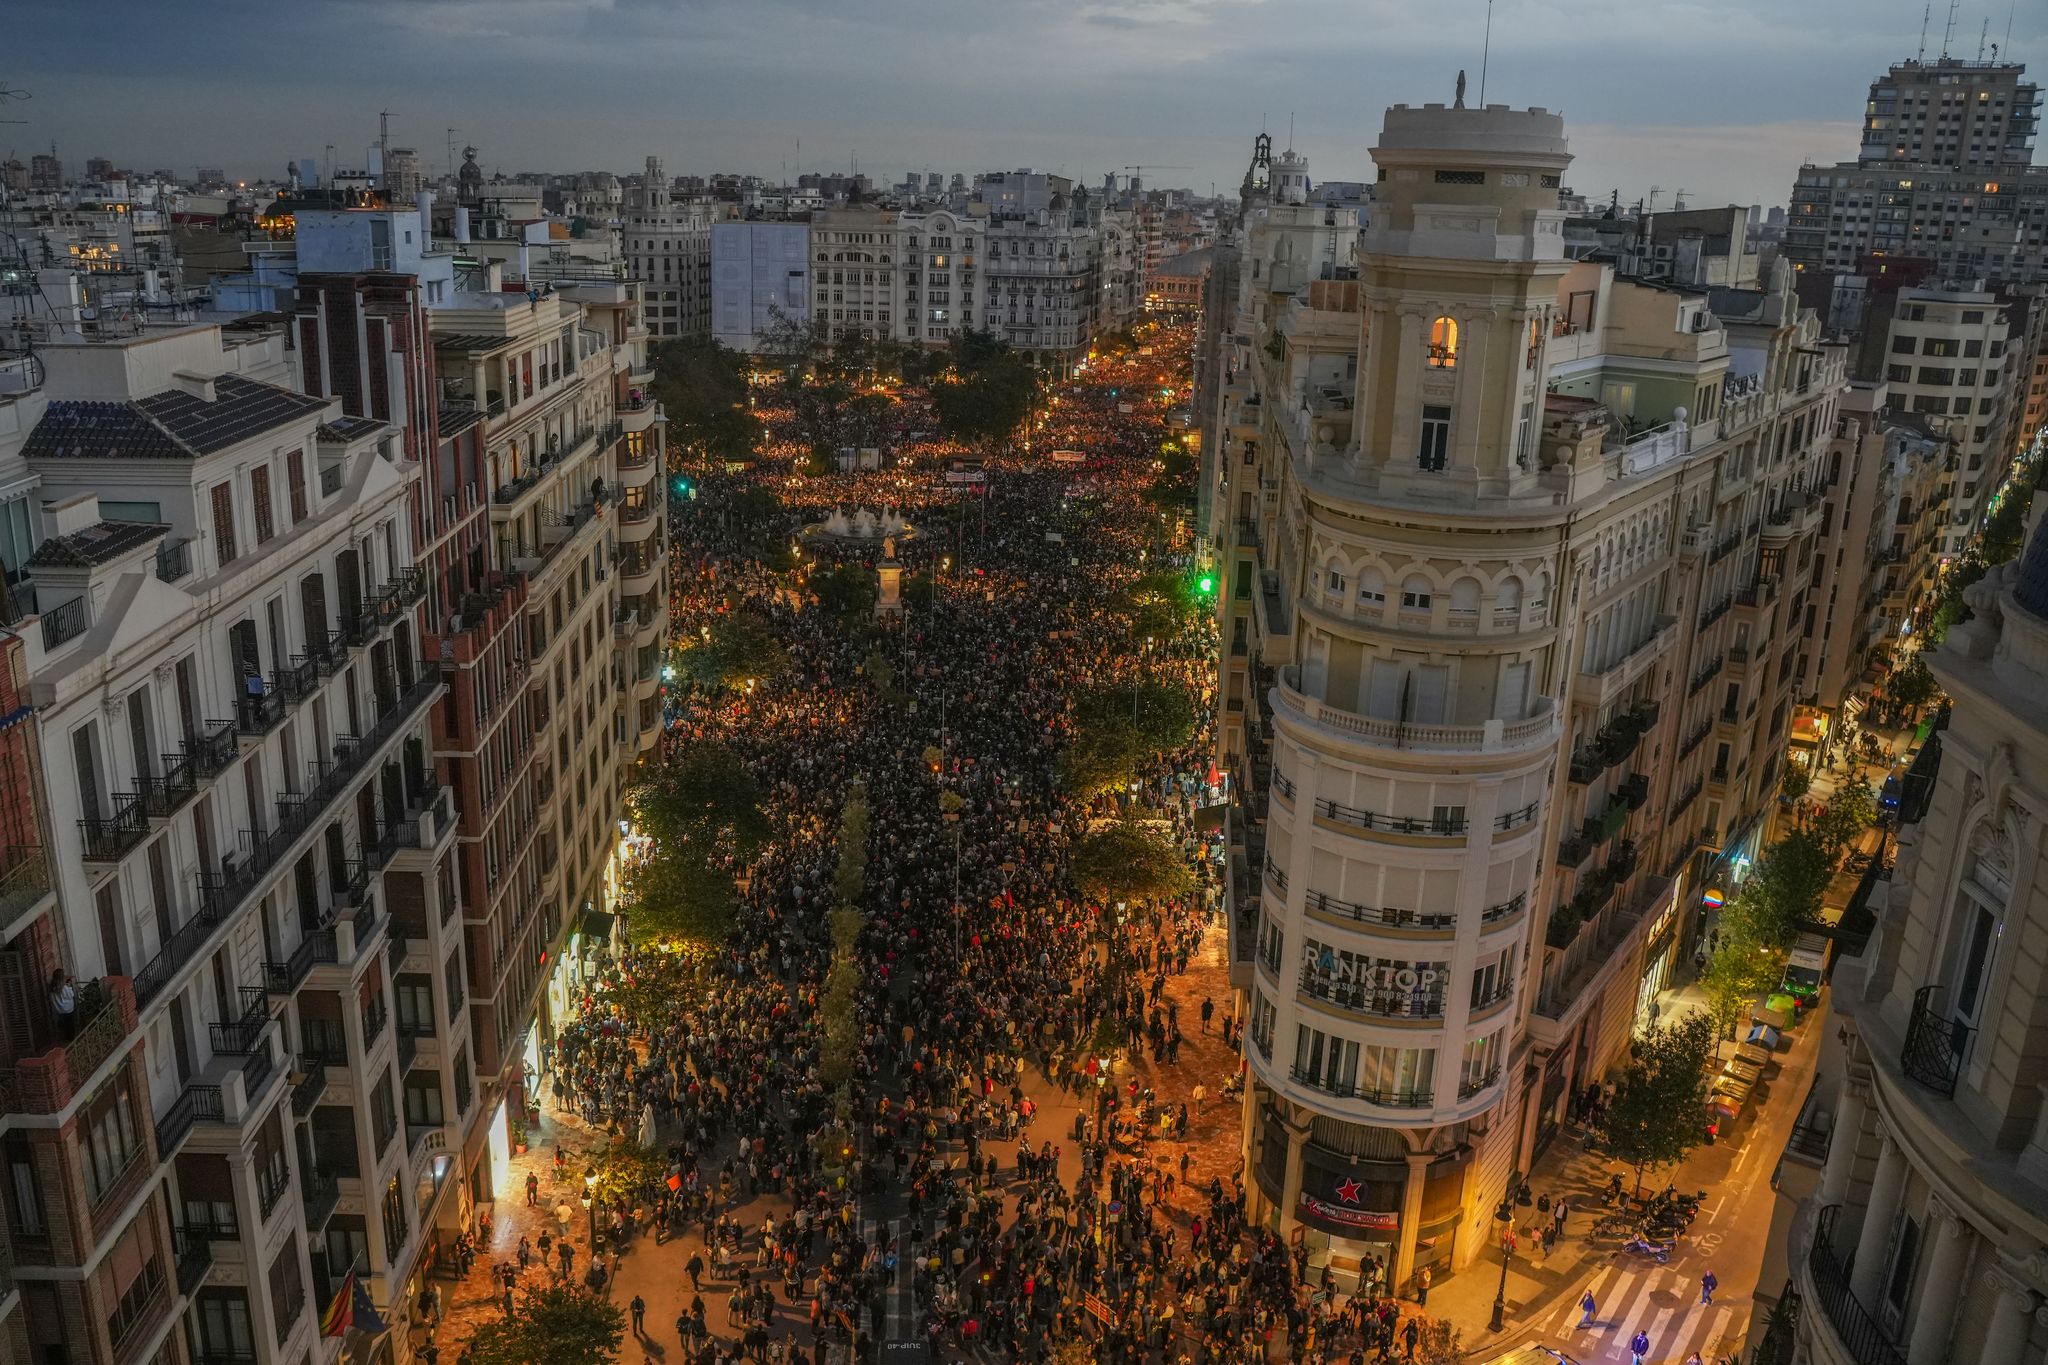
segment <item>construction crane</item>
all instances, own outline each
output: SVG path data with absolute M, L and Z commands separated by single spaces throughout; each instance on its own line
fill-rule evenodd
M 1123 169 L 1129 173 L 1129 191 L 1135 194 L 1142 190 L 1141 178 L 1144 172 L 1148 170 L 1177 169 L 1194 169 L 1190 166 L 1175 165 L 1145 164 L 1147 165 L 1127 165 Z

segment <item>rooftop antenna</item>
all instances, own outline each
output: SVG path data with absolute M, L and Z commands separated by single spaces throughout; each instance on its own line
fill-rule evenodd
M 1482 53 L 1482 67 L 1479 91 L 1479 106 L 1485 108 L 1485 98 L 1488 64 L 1490 56 L 1490 32 L 1493 13 L 1493 0 L 1488 0 L 1487 16 L 1485 26 Z
M 1976 60 L 1981 64 L 1984 59 L 1985 48 L 1988 37 L 1988 17 L 1982 21 L 1980 29 L 1980 42 Z
M 1293 148 L 1293 141 L 1295 121 L 1294 111 L 1290 111 L 1288 148 L 1291 152 Z
M 6 85 L 4 82 L 0 82 L 0 109 L 4 109 L 8 103 L 28 100 L 32 97 L 29 92 Z M 25 124 L 29 121 L 22 119 L 10 119 L 0 118 L 0 124 Z
M 2002 47 L 2005 51 L 2009 52 L 2010 46 L 2010 39 L 2014 12 L 2016 8 L 2016 0 L 2012 0 L 2009 5 L 2008 22 Z
M 1673 207 L 1672 211 L 1675 212 L 1683 211 L 1685 206 L 1684 199 L 1687 191 L 1682 187 L 1675 191 Z
M 1929 4 L 1923 6 L 1923 24 L 1920 37 L 1920 41 L 1915 60 L 1917 64 L 1924 59 L 1928 27 L 1931 20 L 1931 0 Z
M 1943 44 L 1940 56 L 1945 60 L 1949 57 L 1949 50 L 1960 0 L 1950 0 L 1947 18 L 1945 24 Z
M 1657 197 L 1661 190 L 1661 186 L 1653 184 L 1649 189 L 1647 205 L 1647 212 L 1654 213 Z
M 334 160 L 335 144 L 325 144 L 325 172 L 324 179 L 327 187 L 332 188 L 334 173 Z
M 454 148 L 454 137 L 457 129 L 451 127 L 446 129 L 448 173 L 451 179 L 455 177 L 456 171 Z
M 379 136 L 379 175 L 380 189 L 387 183 L 389 159 L 389 141 L 388 130 L 389 110 L 385 109 L 379 112 L 380 127 Z

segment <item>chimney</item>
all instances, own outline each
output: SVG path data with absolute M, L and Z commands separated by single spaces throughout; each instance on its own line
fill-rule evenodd
M 455 240 L 458 245 L 468 245 L 470 241 L 470 223 L 468 207 L 457 204 L 454 215 L 454 226 Z
M 435 200 L 435 194 L 432 190 L 422 189 L 417 192 L 416 200 L 421 222 L 421 242 L 423 251 L 431 246 L 433 228 L 432 219 Z

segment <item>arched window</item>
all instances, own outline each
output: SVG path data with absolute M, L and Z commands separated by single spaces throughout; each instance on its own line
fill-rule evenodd
M 1358 595 L 1361 606 L 1376 612 L 1385 605 L 1385 580 L 1383 575 L 1378 569 L 1368 568 L 1360 573 Z
M 1450 586 L 1449 619 L 1455 623 L 1473 623 L 1477 621 L 1480 598 L 1480 582 L 1475 579 L 1466 577 L 1457 579 Z
M 1431 368 L 1454 368 L 1457 361 L 1459 328 L 1454 319 L 1446 315 L 1437 317 L 1431 324 L 1428 348 L 1428 363 Z
M 1495 624 L 1518 625 L 1520 620 L 1523 591 L 1519 578 L 1510 577 L 1502 581 L 1496 592 L 1495 605 Z
M 1432 586 L 1429 580 L 1421 575 L 1410 575 L 1404 581 L 1402 595 L 1401 606 L 1404 611 L 1419 611 L 1426 612 L 1431 609 L 1433 598 Z

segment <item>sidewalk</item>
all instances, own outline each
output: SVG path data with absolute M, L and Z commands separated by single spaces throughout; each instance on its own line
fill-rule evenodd
M 1770 1238 L 1769 1219 L 1752 1217 L 1758 1199 L 1769 1200 L 1769 1186 L 1789 1134 L 1812 1083 L 1829 1012 L 1824 1004 L 1789 1035 L 1775 1071 L 1759 1085 L 1756 1100 L 1731 1132 L 1714 1145 L 1700 1147 L 1674 1168 L 1645 1175 L 1645 1189 L 1674 1185 L 1682 1191 L 1707 1190 L 1708 1207 L 1684 1238 L 1669 1264 L 1695 1274 L 1712 1267 L 1722 1282 L 1721 1301 L 1748 1303 L 1760 1287 L 1775 1295 L 1776 1285 L 1759 1285 Z M 1527 1253 L 1532 1240 L 1524 1237 L 1507 1273 L 1505 1329 L 1497 1334 L 1486 1330 L 1501 1281 L 1498 1238 L 1466 1270 L 1432 1287 L 1427 1311 L 1459 1326 L 1467 1355 L 1474 1358 L 1535 1340 L 1535 1327 L 1583 1292 L 1595 1275 L 1621 1257 L 1617 1239 L 1594 1240 L 1589 1234 L 1605 1210 L 1599 1199 L 1611 1172 L 1621 1170 L 1630 1183 L 1634 1173 L 1585 1150 L 1584 1131 L 1568 1127 L 1556 1136 L 1527 1179 L 1533 1194 L 1563 1195 L 1572 1208 L 1565 1233 L 1548 1259 Z M 1666 1020 L 1681 1014 L 1696 988 L 1662 994 Z M 1517 1211 L 1517 1226 L 1525 1228 L 1543 1216 L 1534 1206 Z

